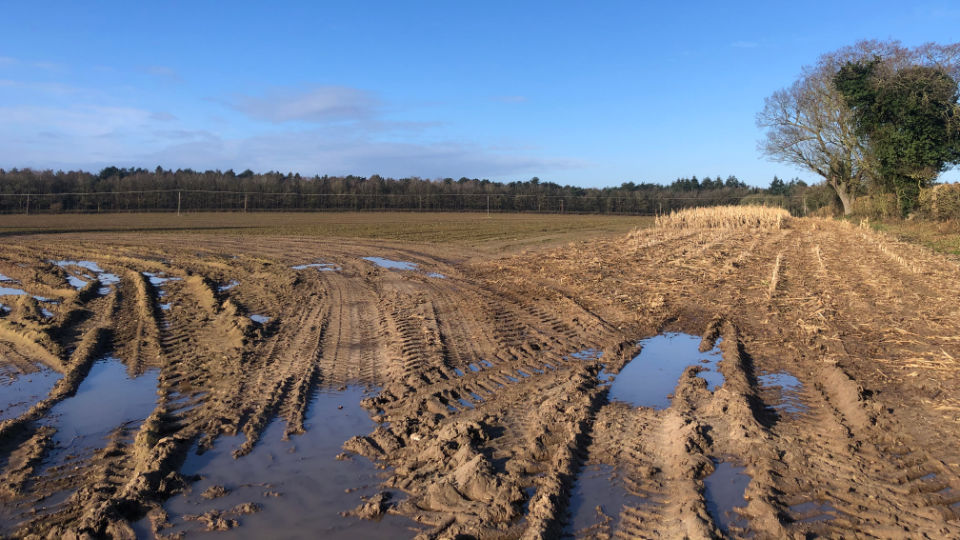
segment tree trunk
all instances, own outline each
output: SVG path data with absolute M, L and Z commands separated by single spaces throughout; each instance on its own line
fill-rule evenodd
M 831 177 L 828 182 L 835 190 L 842 203 L 844 215 L 848 216 L 852 214 L 852 207 L 853 197 L 850 191 L 850 182 L 839 182 L 836 177 Z

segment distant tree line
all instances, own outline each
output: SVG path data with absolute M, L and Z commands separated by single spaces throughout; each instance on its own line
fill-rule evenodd
M 540 212 L 655 214 L 687 207 L 735 204 L 750 198 L 756 203 L 788 206 L 798 214 L 805 210 L 800 200 L 811 187 L 796 179 L 787 184 L 775 177 L 770 189 L 750 187 L 735 176 L 679 178 L 669 185 L 627 182 L 618 187 L 584 188 L 541 181 L 535 177 L 529 180 L 502 183 L 483 179 L 460 178 L 428 179 L 414 177 L 395 179 L 378 176 L 303 176 L 299 174 L 272 172 L 265 173 L 180 169 L 176 170 L 108 167 L 97 173 L 22 169 L 0 170 L 0 213 L 62 212 L 199 211 L 307 211 L 315 210 L 366 211 L 372 210 Z

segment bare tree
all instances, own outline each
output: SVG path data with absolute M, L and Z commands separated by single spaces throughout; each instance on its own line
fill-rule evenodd
M 821 56 L 815 66 L 804 66 L 799 79 L 792 86 L 777 91 L 765 100 L 764 108 L 758 115 L 756 124 L 767 131 L 759 146 L 761 152 L 774 161 L 792 164 L 809 170 L 821 176 L 836 192 L 847 215 L 852 212 L 852 202 L 861 186 L 870 179 L 874 170 L 867 142 L 855 133 L 852 113 L 834 83 L 834 76 L 846 62 L 879 57 L 892 66 L 912 62 L 920 53 L 903 48 L 898 42 L 861 41 L 854 45 Z M 927 45 L 926 54 L 932 56 L 937 45 Z

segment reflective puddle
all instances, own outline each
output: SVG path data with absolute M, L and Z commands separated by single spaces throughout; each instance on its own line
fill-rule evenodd
M 272 318 L 264 315 L 254 314 L 255 315 L 250 315 L 250 319 L 254 322 L 262 325 L 268 323 Z
M 303 270 L 309 268 L 315 268 L 319 271 L 340 271 L 340 267 L 336 265 L 331 263 L 326 263 L 318 262 L 316 263 L 305 264 L 299 265 L 291 266 L 292 269 L 297 270 Z
M 718 527 L 725 533 L 729 532 L 732 526 L 744 530 L 748 524 L 747 520 L 735 512 L 735 508 L 744 507 L 748 504 L 744 497 L 745 491 L 750 481 L 750 476 L 744 473 L 745 467 L 737 466 L 729 462 L 715 462 L 715 471 L 704 480 L 704 495 L 708 512 L 710 513 Z
M 705 353 L 698 351 L 701 341 L 701 337 L 680 333 L 666 333 L 661 335 L 641 341 L 642 348 L 640 354 L 626 364 L 619 374 L 615 375 L 607 398 L 612 401 L 622 401 L 637 407 L 651 407 L 659 410 L 670 406 L 670 397 L 684 371 L 690 366 L 698 366 L 702 368 L 698 375 L 707 381 L 707 388 L 712 391 L 724 383 L 723 377 L 716 367 L 722 356 L 717 346 Z
M 570 358 L 583 361 L 594 360 L 598 359 L 602 357 L 602 352 L 592 348 L 588 348 L 577 352 L 570 354 Z
M 24 295 L 27 293 L 23 290 L 18 288 L 6 287 L 0 287 L 0 296 L 15 296 Z
M 363 257 L 363 259 L 373 263 L 379 267 L 393 270 L 410 271 L 414 271 L 419 270 L 419 265 L 411 262 L 393 260 L 380 257 Z M 442 274 L 434 272 L 427 272 L 426 276 L 433 278 L 445 279 L 447 277 Z
M 7 371 L 0 371 L 0 422 L 9 419 L 16 418 L 28 410 L 35 404 L 45 398 L 58 380 L 62 378 L 62 374 L 45 366 L 37 365 L 37 371 L 29 373 L 15 373 Z
M 648 503 L 645 499 L 632 494 L 628 491 L 612 466 L 603 464 L 591 464 L 586 466 L 578 477 L 570 496 L 569 507 L 569 521 L 564 531 L 565 535 L 593 537 L 600 533 L 594 530 L 605 523 L 610 523 L 610 530 L 615 530 L 623 507 L 628 506 L 637 507 Z
M 54 438 L 55 450 L 46 461 L 50 466 L 63 462 L 68 455 L 87 454 L 93 450 L 104 446 L 110 433 L 121 426 L 136 429 L 156 407 L 158 370 L 151 370 L 138 377 L 130 378 L 122 362 L 110 355 L 95 362 L 87 376 L 80 384 L 75 395 L 57 403 L 40 423 L 56 427 Z
M 810 523 L 827 521 L 837 517 L 837 510 L 831 505 L 825 502 L 819 501 L 810 501 L 790 506 L 789 510 L 794 520 L 803 523 Z
M 18 281 L 5 275 L 1 273 L 0 274 L 0 282 L 12 282 L 17 283 Z
M 368 434 L 376 427 L 366 411 L 359 406 L 361 400 L 371 395 L 372 390 L 353 385 L 343 391 L 322 390 L 316 394 L 307 411 L 306 433 L 282 440 L 284 425 L 279 419 L 272 422 L 250 454 L 235 460 L 230 453 L 245 440 L 243 436 L 221 437 L 211 450 L 202 454 L 190 453 L 181 471 L 185 475 L 198 475 L 202 478 L 192 485 L 190 493 L 170 499 L 164 506 L 174 526 L 163 534 L 185 533 L 187 537 L 205 535 L 205 525 L 185 517 L 212 511 L 228 511 L 246 503 L 255 503 L 260 511 L 244 515 L 224 514 L 238 522 L 239 527 L 229 531 L 230 538 L 409 538 L 417 534 L 416 523 L 398 516 L 386 515 L 378 522 L 339 515 L 363 503 L 360 497 L 378 494 L 383 473 L 368 459 L 357 456 L 337 461 L 345 441 L 355 436 Z
M 795 414 L 803 413 L 809 409 L 803 400 L 801 396 L 802 383 L 794 376 L 786 372 L 779 372 L 761 375 L 757 377 L 758 382 L 764 389 L 777 394 L 775 401 L 774 409 L 780 412 Z
M 164 299 L 167 295 L 167 291 L 164 289 L 166 284 L 171 281 L 179 281 L 183 278 L 175 277 L 169 277 L 162 273 L 143 272 L 142 274 L 148 278 L 150 283 L 155 287 L 158 299 Z M 159 303 L 158 306 L 161 310 L 168 311 L 172 308 L 172 302 L 167 302 L 165 303 Z
M 363 257 L 363 259 L 371 262 L 380 267 L 395 270 L 413 271 L 418 269 L 418 265 L 415 263 L 403 261 L 399 261 L 378 257 Z
M 232 280 L 228 283 L 223 285 L 218 286 L 218 292 L 224 292 L 230 290 L 234 288 L 240 284 L 240 282 L 236 280 Z
M 61 261 L 48 261 L 66 270 L 69 273 L 67 279 L 71 286 L 79 290 L 84 287 L 88 282 L 81 278 L 91 279 L 97 279 L 101 282 L 101 287 L 98 291 L 99 295 L 104 295 L 108 294 L 113 290 L 113 286 L 120 282 L 120 278 L 115 274 L 104 271 L 96 262 L 90 261 L 63 260 Z

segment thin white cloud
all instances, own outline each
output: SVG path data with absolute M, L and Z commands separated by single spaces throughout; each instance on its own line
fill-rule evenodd
M 122 107 L 94 106 L 90 105 L 71 108 L 32 106 L 12 106 L 0 107 L 0 131 L 22 130 L 26 133 L 41 129 L 51 132 L 82 137 L 94 137 L 107 135 L 121 129 L 136 127 L 149 120 L 152 113 L 142 109 Z
M 518 95 L 508 95 L 504 96 L 498 96 L 493 99 L 500 102 L 516 104 L 519 103 L 524 103 L 528 101 L 528 99 L 526 96 Z
M 0 88 L 11 88 L 27 90 L 33 92 L 41 92 L 49 94 L 61 95 L 74 94 L 82 92 L 80 88 L 65 84 L 53 82 L 39 82 L 23 81 L 4 79 L 0 79 Z
M 45 70 L 54 71 L 61 70 L 62 66 L 59 64 L 53 62 L 43 61 L 32 62 L 31 66 Z
M 180 81 L 181 79 L 177 71 L 170 67 L 158 65 L 152 65 L 154 66 L 149 66 L 143 69 L 144 72 L 150 75 L 157 77 L 168 79 L 172 81 Z
M 379 101 L 367 92 L 354 88 L 342 86 L 322 86 L 304 90 L 298 90 L 289 88 L 275 89 L 262 96 L 239 96 L 227 100 L 227 104 L 234 109 L 252 118 L 277 123 L 296 121 L 319 123 L 368 120 L 377 115 L 380 107 Z
M 301 132 L 264 135 L 232 140 L 208 139 L 172 145 L 158 152 L 143 156 L 141 161 L 147 163 L 161 163 L 168 167 L 217 168 L 294 171 L 304 174 L 363 175 L 379 174 L 396 177 L 414 176 L 429 177 L 499 177 L 570 169 L 584 166 L 580 161 L 508 152 L 491 152 L 474 145 L 455 142 L 423 143 L 392 142 L 361 139 L 347 140 L 321 132 Z
M 149 117 L 151 120 L 155 120 L 164 122 L 168 122 L 177 120 L 177 117 L 170 113 L 161 111 L 159 112 L 152 112 Z
M 97 170 L 105 165 L 187 167 L 202 170 L 214 168 L 293 171 L 305 174 L 346 174 L 435 177 L 478 177 L 501 178 L 573 169 L 585 165 L 577 160 L 544 156 L 541 149 L 521 145 L 492 147 L 464 141 L 438 139 L 430 131 L 440 123 L 386 120 L 380 100 L 363 91 L 346 87 L 328 86 L 302 91 L 276 91 L 265 96 L 236 98 L 230 105 L 248 116 L 276 124 L 298 121 L 311 127 L 267 126 L 258 133 L 228 137 L 216 132 L 218 128 L 199 129 L 167 112 L 140 108 L 97 105 L 50 106 L 0 106 L 0 167 L 23 167 Z

